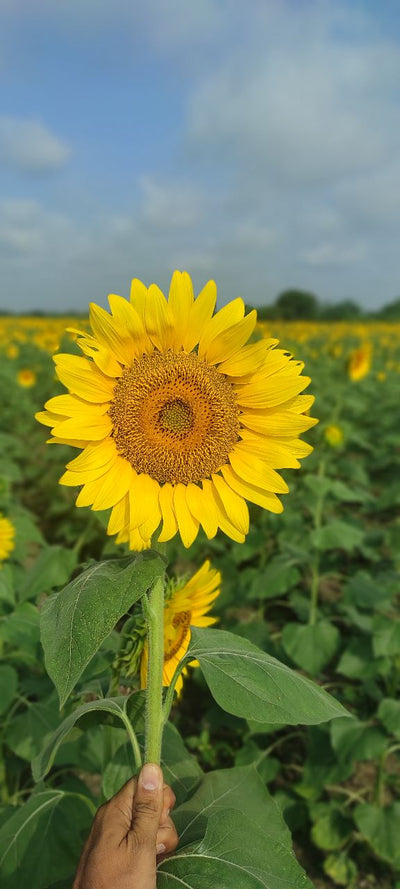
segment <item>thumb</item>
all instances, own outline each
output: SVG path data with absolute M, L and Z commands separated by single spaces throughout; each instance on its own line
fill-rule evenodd
M 155 862 L 156 846 L 156 838 L 163 807 L 163 773 L 158 765 L 147 763 L 142 769 L 138 777 L 137 787 L 133 802 L 132 823 L 131 829 L 135 837 L 135 841 L 139 849 L 148 856 L 149 864 Z

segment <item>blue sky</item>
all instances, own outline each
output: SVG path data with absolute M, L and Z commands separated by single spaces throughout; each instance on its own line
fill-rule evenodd
M 2 81 L 0 119 L 0 306 L 9 309 L 85 310 L 90 299 L 104 305 L 109 291 L 127 295 L 132 276 L 167 288 L 173 268 L 187 269 L 199 289 L 210 276 L 217 281 L 220 305 L 239 295 L 256 306 L 273 300 L 278 292 L 292 285 L 312 290 L 327 302 L 353 297 L 366 307 L 379 307 L 400 294 L 399 254 L 400 232 L 400 20 L 397 1 L 275 0 L 119 0 L 0 0 L 0 77 Z

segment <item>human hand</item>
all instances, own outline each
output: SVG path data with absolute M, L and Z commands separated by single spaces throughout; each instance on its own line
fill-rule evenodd
M 163 773 L 157 765 L 146 764 L 136 778 L 132 778 L 113 798 L 99 808 L 83 851 L 72 889 L 156 889 L 156 861 L 176 849 L 178 837 L 169 813 L 175 803 L 175 795 L 169 786 L 163 783 Z

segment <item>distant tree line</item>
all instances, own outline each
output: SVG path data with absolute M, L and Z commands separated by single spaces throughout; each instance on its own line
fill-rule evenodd
M 400 297 L 383 306 L 380 310 L 370 311 L 363 310 L 361 306 L 353 300 L 348 299 L 335 303 L 329 304 L 321 302 L 316 295 L 310 292 L 294 288 L 283 291 L 279 294 L 272 305 L 258 306 L 257 313 L 260 320 L 325 320 L 330 321 L 371 319 L 384 320 L 400 320 Z
M 348 299 L 331 304 L 322 302 L 314 293 L 294 288 L 283 290 L 277 297 L 272 305 L 257 306 L 257 312 L 259 320 L 325 320 L 329 321 L 375 319 L 385 321 L 400 320 L 400 297 L 383 306 L 380 310 L 366 311 L 354 300 Z M 0 316 L 27 315 L 32 317 L 69 316 L 80 318 L 86 318 L 88 314 L 71 309 L 54 313 L 38 309 L 27 312 L 15 313 L 8 309 L 0 307 Z M 254 308 L 248 304 L 247 310 Z

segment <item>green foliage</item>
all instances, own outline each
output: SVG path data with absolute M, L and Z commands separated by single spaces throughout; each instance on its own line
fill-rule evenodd
M 289 832 L 276 806 L 268 794 L 255 770 L 251 767 L 212 772 L 205 776 L 195 794 L 176 810 L 174 818 L 180 838 L 178 850 L 171 859 L 167 859 L 158 867 L 158 886 L 171 888 L 181 881 L 194 889 L 204 886 L 217 885 L 228 889 L 237 884 L 240 873 L 240 886 L 244 889 L 252 889 L 257 885 L 275 889 L 311 889 L 311 884 L 293 857 Z
M 188 659 L 198 659 L 208 685 L 217 703 L 228 712 L 251 720 L 293 724 L 313 724 L 346 714 L 343 707 L 319 687 L 247 641 L 227 632 L 213 629 L 193 628 L 191 643 L 188 650 Z
M 166 569 L 164 563 L 158 553 L 148 552 L 123 559 L 96 563 L 85 570 L 63 590 L 49 598 L 43 608 L 41 619 L 41 636 L 47 670 L 57 688 L 62 706 L 86 667 L 104 640 L 111 632 L 117 622 Z
M 374 340 L 372 372 L 358 384 L 349 383 L 344 370 L 348 353 L 359 345 L 360 332 L 335 339 L 343 352 L 336 358 L 317 329 L 308 341 L 282 339 L 283 346 L 305 360 L 317 397 L 315 412 L 322 422 L 307 437 L 316 447 L 300 472 L 288 475 L 291 490 L 278 517 L 251 506 L 250 532 L 244 544 L 199 535 L 189 554 L 175 538 L 168 546 L 169 574 L 191 574 L 207 557 L 222 572 L 222 592 L 214 607 L 219 629 L 194 629 L 190 653 L 200 661 L 200 668 L 191 669 L 164 733 L 162 757 L 163 773 L 177 795 L 176 822 L 182 839 L 177 853 L 158 867 L 158 886 L 171 889 L 181 880 L 195 889 L 238 885 L 238 867 L 243 887 L 264 886 L 289 889 L 312 886 L 292 855 L 289 825 L 302 861 L 317 883 L 359 889 L 367 883 L 389 889 L 399 880 L 400 704 L 399 568 L 400 524 L 398 373 L 400 352 L 390 331 Z M 122 635 L 140 609 L 140 596 L 166 568 L 157 554 L 135 557 L 106 537 L 107 515 L 73 507 L 75 491 L 57 486 L 63 463 L 72 458 L 70 448 L 46 448 L 31 415 L 55 391 L 47 357 L 28 344 L 21 346 L 21 367 L 35 360 L 39 383 L 30 393 L 17 390 L 11 367 L 0 362 L 0 508 L 16 525 L 16 548 L 0 569 L 0 883 L 7 889 L 68 889 L 95 809 L 121 787 L 137 768 L 126 728 L 128 719 L 135 729 L 139 753 L 143 753 L 143 695 L 135 678 L 116 671 Z M 336 450 L 327 444 L 323 430 L 335 423 L 343 430 L 344 443 Z M 40 626 L 50 675 L 45 668 Z M 54 683 L 63 702 L 60 712 Z

